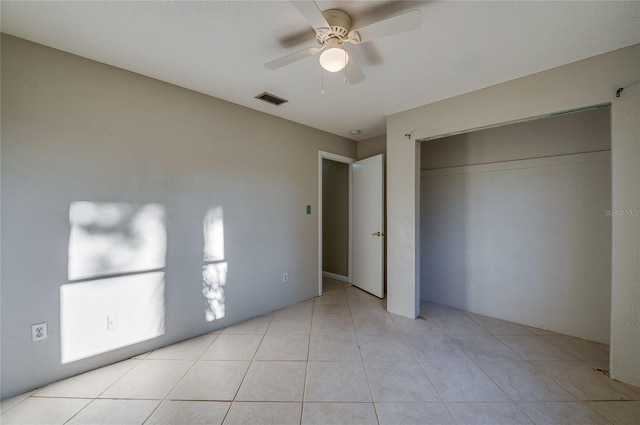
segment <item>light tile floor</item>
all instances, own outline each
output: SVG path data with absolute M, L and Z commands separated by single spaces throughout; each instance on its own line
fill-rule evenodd
M 345 282 L 326 277 L 323 277 L 323 289 L 323 294 L 339 290 L 344 290 L 347 286 L 351 285 Z
M 608 363 L 607 346 L 429 303 L 422 303 L 422 319 L 412 320 L 387 313 L 383 301 L 353 287 L 341 285 L 325 291 L 325 295 L 261 317 L 87 373 L 2 402 L 1 424 L 319 424 L 496 424 L 599 424 L 636 425 L 640 423 L 640 390 L 614 381 L 594 369 Z

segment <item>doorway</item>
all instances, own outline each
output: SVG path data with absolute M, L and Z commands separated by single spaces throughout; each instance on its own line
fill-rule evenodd
M 352 277 L 352 244 L 351 240 L 352 232 L 351 226 L 352 210 L 351 201 L 352 189 L 351 185 L 352 177 L 351 165 L 356 159 L 320 151 L 319 158 L 319 296 L 330 290 L 342 288 L 350 284 Z
M 319 158 L 319 223 L 319 295 L 323 294 L 323 277 L 353 285 L 380 298 L 384 298 L 384 233 L 384 155 L 380 154 L 359 161 L 349 158 L 320 151 Z M 334 288 L 337 282 L 330 282 Z

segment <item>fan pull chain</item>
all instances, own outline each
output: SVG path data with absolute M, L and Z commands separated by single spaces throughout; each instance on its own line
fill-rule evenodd
M 345 64 L 344 70 L 344 84 L 347 84 L 348 81 L 347 76 L 347 67 Z M 345 55 L 345 63 L 346 65 L 348 63 L 347 52 L 344 48 L 343 50 Z
M 323 97 L 325 93 L 324 88 L 324 72 L 322 69 L 321 74 L 321 94 Z

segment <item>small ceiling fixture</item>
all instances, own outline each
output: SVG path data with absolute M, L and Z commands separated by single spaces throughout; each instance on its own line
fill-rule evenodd
M 319 62 L 324 69 L 330 72 L 337 72 L 345 68 L 348 62 L 348 54 L 341 45 L 340 41 L 336 38 L 331 38 L 325 43 L 328 48 L 320 55 Z
M 361 130 L 357 129 L 352 129 L 354 130 L 350 130 L 349 134 L 352 136 L 357 136 L 361 134 L 362 132 Z

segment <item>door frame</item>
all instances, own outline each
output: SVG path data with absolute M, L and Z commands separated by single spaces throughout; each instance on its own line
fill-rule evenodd
M 323 205 L 322 201 L 323 195 L 323 169 L 322 165 L 323 159 L 326 159 L 347 164 L 349 165 L 348 181 L 349 187 L 349 223 L 348 246 L 348 283 L 352 283 L 352 168 L 350 165 L 356 162 L 356 159 L 324 151 L 319 151 L 318 158 L 318 248 L 318 295 L 322 296 L 323 260 L 322 250 L 323 248 L 322 239 L 323 229 Z

